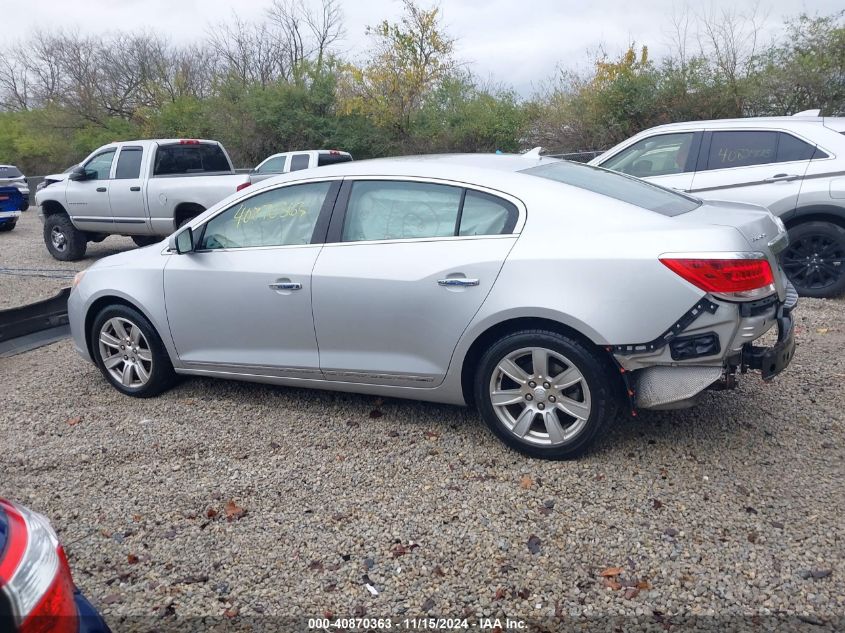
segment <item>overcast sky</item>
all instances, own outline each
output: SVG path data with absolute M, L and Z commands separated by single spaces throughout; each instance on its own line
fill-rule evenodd
M 587 49 L 595 50 L 601 45 L 612 54 L 619 53 L 631 39 L 648 45 L 653 56 L 660 56 L 668 47 L 671 14 L 685 4 L 668 0 L 596 0 L 592 2 L 553 0 L 441 0 L 440 5 L 446 30 L 458 40 L 457 55 L 481 77 L 513 86 L 523 95 L 528 95 L 553 73 L 557 64 L 570 68 L 583 66 L 587 60 Z M 216 23 L 231 17 L 233 8 L 242 19 L 259 19 L 272 0 L 33 0 L 0 0 L 0 12 L 6 34 L 17 32 L 24 36 L 36 27 L 47 31 L 61 27 L 92 33 L 147 28 L 166 34 L 176 41 L 199 39 Z M 366 53 L 365 27 L 385 19 L 397 19 L 402 7 L 400 0 L 339 0 L 345 17 L 346 37 L 342 46 L 356 58 Z M 842 7 L 842 0 L 769 0 L 760 3 L 760 13 L 766 15 L 768 37 L 774 35 L 785 17 L 803 12 L 829 14 Z M 702 0 L 687 4 L 695 11 L 706 9 L 748 11 L 756 4 L 750 0 Z M 431 2 L 419 0 L 424 7 Z

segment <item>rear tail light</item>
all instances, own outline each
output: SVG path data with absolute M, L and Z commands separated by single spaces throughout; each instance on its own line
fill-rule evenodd
M 247 181 L 238 185 L 236 188 L 236 192 L 238 192 L 250 186 L 252 183 Z
M 78 628 L 78 617 L 73 595 L 74 588 L 68 564 L 57 537 L 46 518 L 25 508 L 0 501 L 9 521 L 9 528 L 7 554 L 0 565 L 0 591 L 4 592 L 12 608 L 12 615 L 20 633 L 75 633 Z
M 199 145 L 200 141 L 196 139 L 182 139 L 178 141 L 180 145 Z
M 743 301 L 753 300 L 767 296 L 775 292 L 773 272 L 767 258 L 758 254 L 739 254 L 730 258 L 720 253 L 714 253 L 712 257 L 699 255 L 694 256 L 666 255 L 659 257 L 662 263 L 685 280 L 706 292 L 728 299 Z

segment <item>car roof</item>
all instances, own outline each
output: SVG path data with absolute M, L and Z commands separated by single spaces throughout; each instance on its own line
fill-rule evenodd
M 703 120 L 671 123 L 650 128 L 646 131 L 665 130 L 679 130 L 709 128 L 731 129 L 732 128 L 773 126 L 782 127 L 799 126 L 807 124 L 814 124 L 823 125 L 837 130 L 845 128 L 845 117 L 794 116 L 782 116 L 778 117 L 753 117 L 729 119 Z

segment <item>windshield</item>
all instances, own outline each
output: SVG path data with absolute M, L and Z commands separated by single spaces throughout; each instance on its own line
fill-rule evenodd
M 671 217 L 686 213 L 700 206 L 702 202 L 695 198 L 675 192 L 639 179 L 600 168 L 567 161 L 559 161 L 530 168 L 519 172 L 552 180 L 594 192 Z
M 23 175 L 15 166 L 0 166 L 0 178 L 17 178 Z

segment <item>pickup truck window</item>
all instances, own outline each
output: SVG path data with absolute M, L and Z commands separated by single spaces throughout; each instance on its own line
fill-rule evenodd
M 100 153 L 91 158 L 83 167 L 88 172 L 96 172 L 89 180 L 107 180 L 110 176 L 111 167 L 116 151 L 114 148 Z
M 230 172 L 231 168 L 221 147 L 215 144 L 174 144 L 159 146 L 156 152 L 154 168 L 154 175 L 196 174 L 214 172 Z
M 255 195 L 239 202 L 208 221 L 205 227 L 199 249 L 206 250 L 311 244 L 316 222 L 332 182 L 318 182 L 278 188 Z
M 352 156 L 347 153 L 335 152 L 333 153 L 320 153 L 318 156 L 317 166 L 323 166 L 346 162 L 352 161 Z
M 290 171 L 294 171 L 298 170 L 307 169 L 309 166 L 309 154 L 294 154 L 291 159 L 291 164 Z
M 277 156 L 269 159 L 260 166 L 256 171 L 260 173 L 282 173 L 284 170 L 286 156 Z
M 140 171 L 143 151 L 141 147 L 123 147 L 119 155 L 115 175 L 115 179 L 136 179 L 140 177 Z

